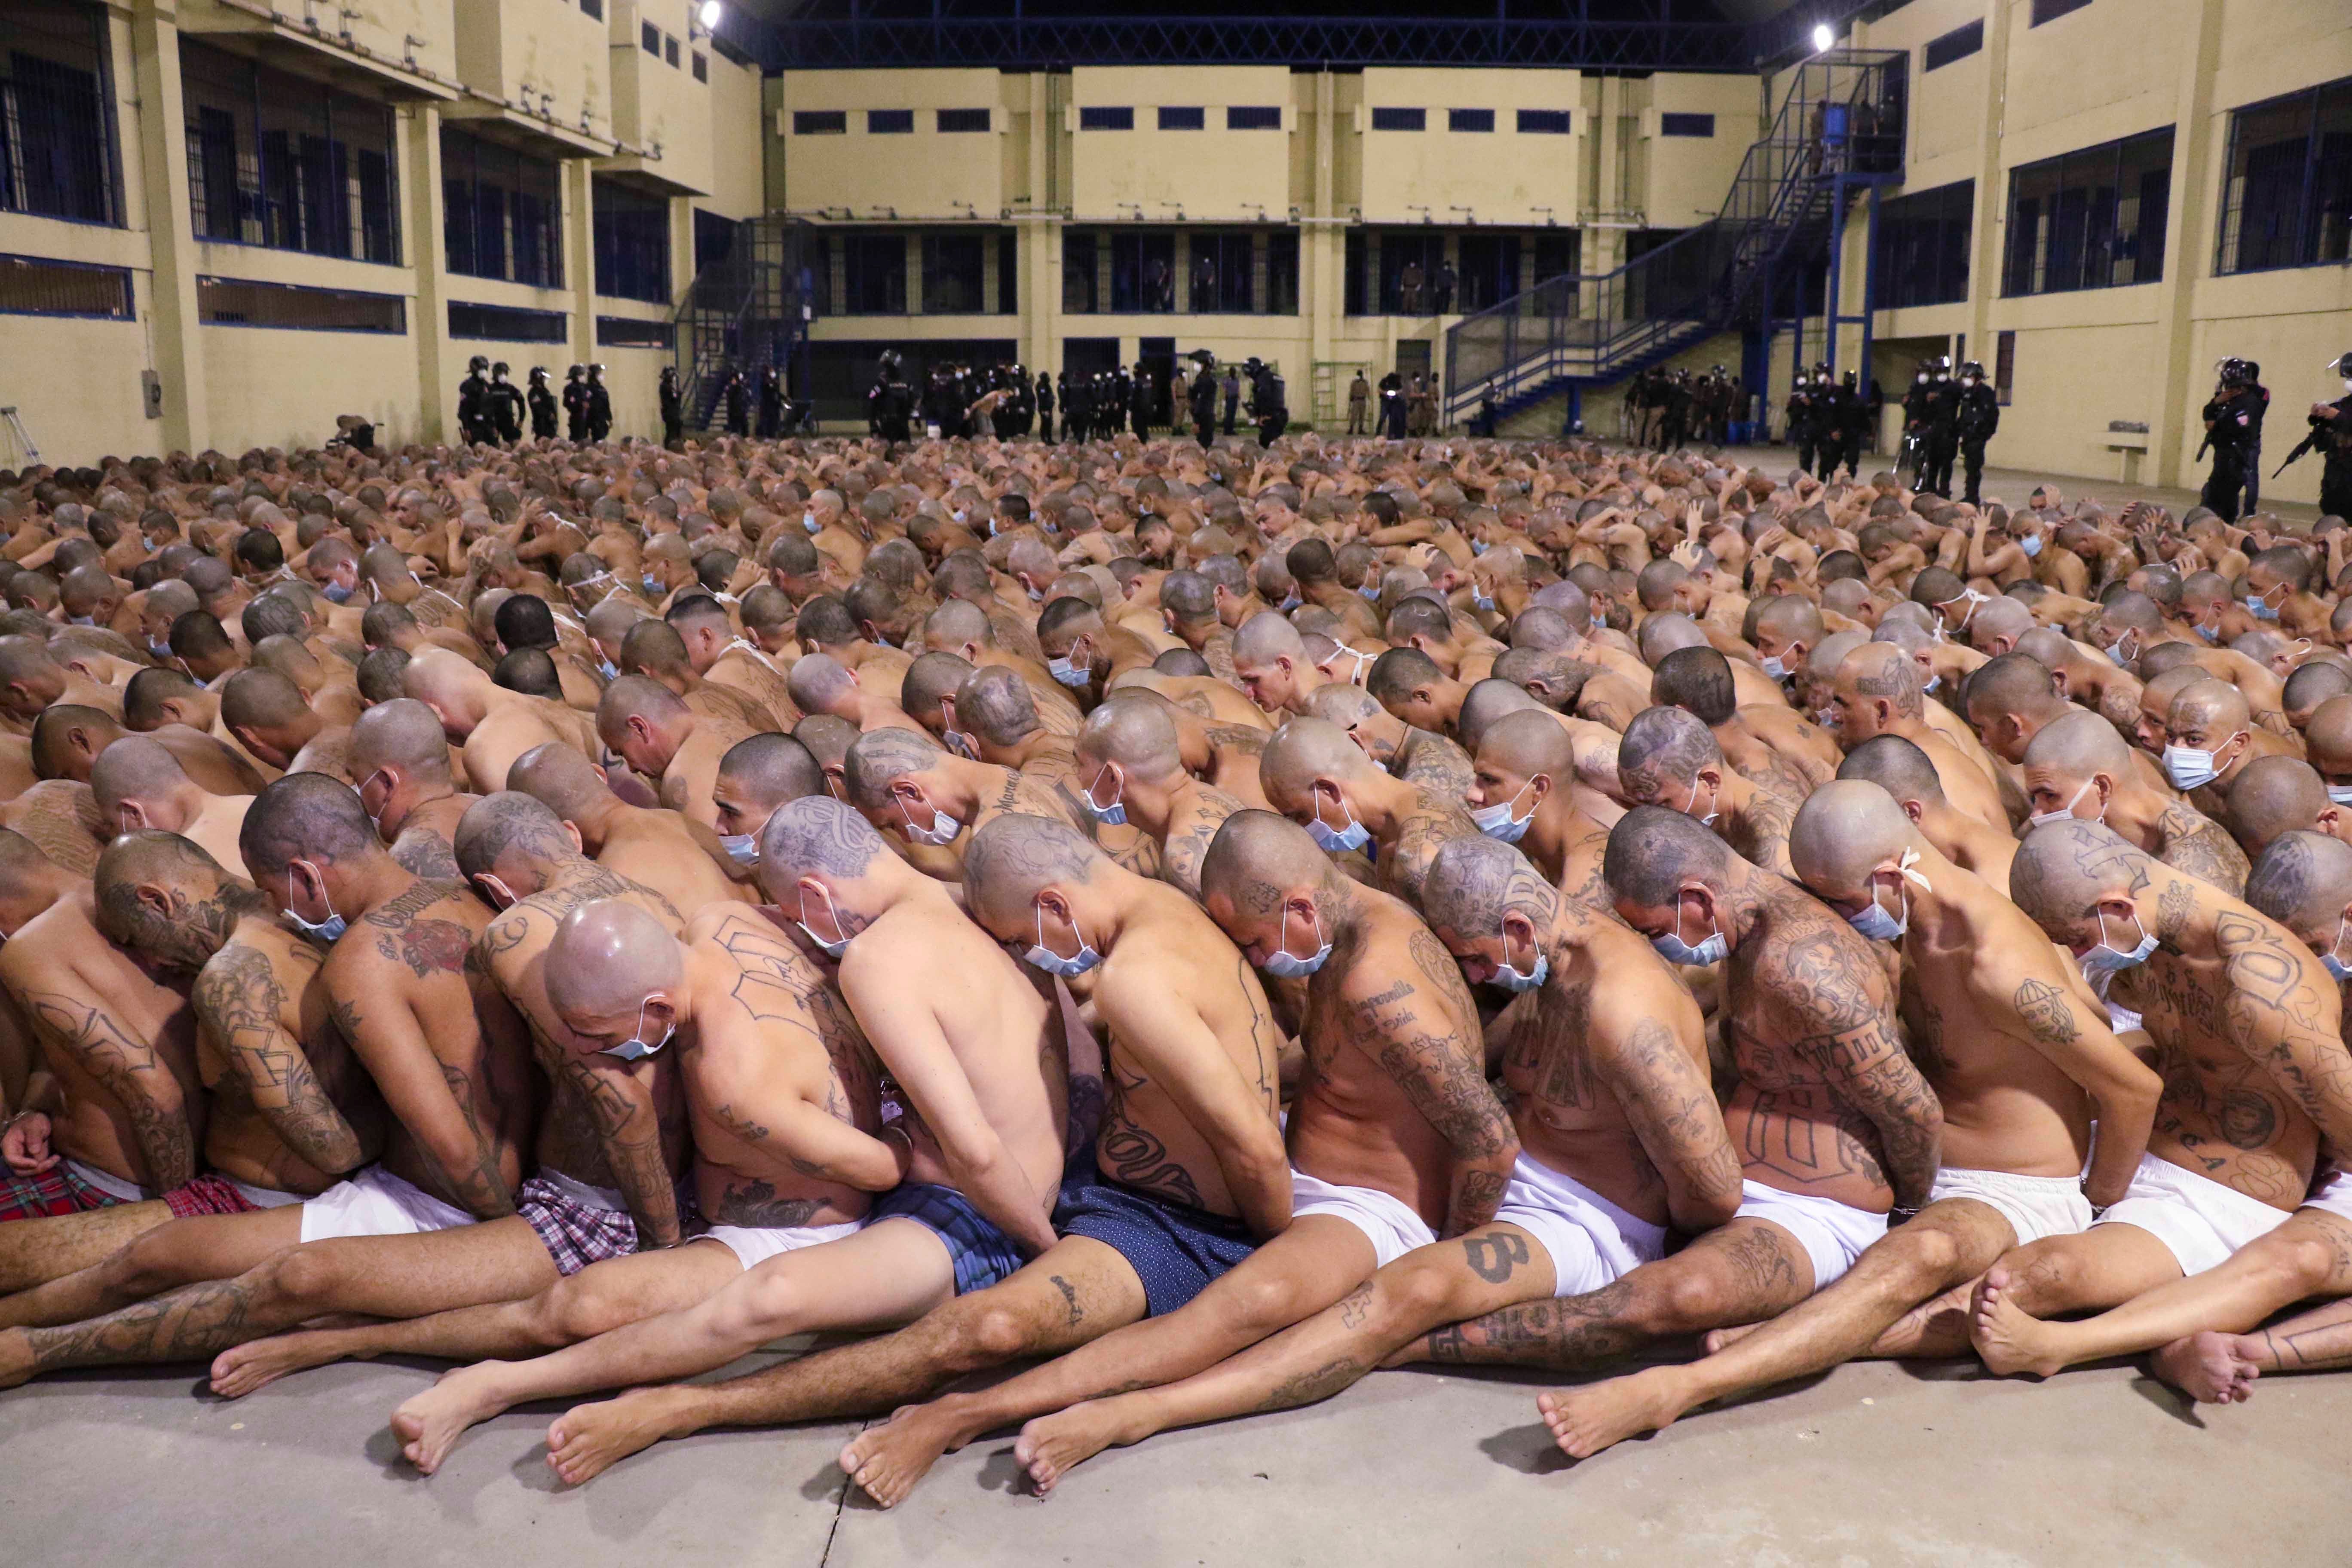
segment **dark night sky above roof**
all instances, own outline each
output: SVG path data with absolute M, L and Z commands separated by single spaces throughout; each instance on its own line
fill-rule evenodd
M 1457 16 L 1467 22 L 1494 20 L 1494 5 L 1448 0 L 1024 0 L 1022 9 L 1030 18 L 1136 15 L 1170 17 L 1349 16 L 1369 19 Z M 1792 0 L 1510 0 L 1507 15 L 1514 20 L 1647 21 L 1664 19 L 1697 23 L 1749 22 L 1787 8 Z M 850 0 L 726 0 L 743 13 L 771 20 L 843 18 L 850 14 Z M 859 13 L 867 18 L 930 16 L 930 0 L 860 0 Z M 963 17 L 1010 16 L 1013 0 L 948 0 L 946 15 Z

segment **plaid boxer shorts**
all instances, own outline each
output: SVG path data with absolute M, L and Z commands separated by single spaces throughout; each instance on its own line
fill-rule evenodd
M 635 1220 L 625 1207 L 613 1208 L 587 1200 L 565 1185 L 536 1175 L 524 1183 L 517 1194 L 517 1212 L 530 1224 L 562 1274 L 568 1277 L 596 1262 L 631 1255 L 638 1249 Z
M 13 1173 L 0 1174 L 0 1222 L 44 1217 L 59 1217 L 116 1205 L 121 1200 L 77 1175 L 62 1160 L 49 1170 L 28 1175 Z

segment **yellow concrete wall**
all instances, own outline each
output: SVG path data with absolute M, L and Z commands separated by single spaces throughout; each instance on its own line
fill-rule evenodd
M 409 335 L 295 331 L 226 326 L 198 328 L 215 427 L 212 446 L 232 453 L 255 446 L 318 446 L 333 435 L 336 415 L 360 413 L 380 426 L 379 439 L 397 443 L 416 437 L 415 348 Z
M 1580 75 L 1575 71 L 1490 69 L 1368 68 L 1362 74 L 1362 103 L 1349 124 L 1350 133 L 1362 137 L 1360 206 L 1367 222 L 1526 225 L 1575 213 L 1579 205 L 1580 138 L 1589 131 L 1581 102 Z M 1572 113 L 1570 136 L 1517 133 L 1515 111 L 1519 108 L 1565 110 Z M 1424 108 L 1427 128 L 1420 132 L 1373 131 L 1370 110 L 1385 107 Z M 1454 133 L 1447 129 L 1447 110 L 1458 108 L 1493 109 L 1495 132 Z
M 809 72 L 784 76 L 772 133 L 783 136 L 784 205 L 794 211 L 845 210 L 863 219 L 893 210 L 901 221 L 978 216 L 992 220 L 1004 204 L 999 137 L 1005 134 L 999 72 L 983 69 Z M 938 133 L 934 111 L 941 108 L 989 108 L 992 111 L 991 133 Z M 847 114 L 846 134 L 802 137 L 790 133 L 793 111 L 838 109 Z M 866 110 L 897 108 L 915 110 L 913 133 L 870 136 L 866 130 Z
M 126 456 L 156 451 L 163 426 L 144 417 L 140 374 L 149 363 L 141 323 L 0 313 L 0 405 L 14 405 L 45 462 L 82 465 L 108 454 Z M 16 468 L 27 460 L 4 426 L 0 426 L 0 466 Z M 143 276 L 134 274 L 134 295 L 142 316 L 148 309 Z
M 366 0 L 352 6 L 353 16 L 338 17 L 335 7 L 320 4 L 315 12 L 328 38 L 340 41 L 340 29 L 348 26 L 351 42 L 376 59 L 402 65 L 413 58 L 415 68 L 449 84 L 460 79 L 457 39 L 459 13 L 494 8 L 499 0 Z M 268 20 L 258 13 L 275 11 L 293 32 L 300 33 L 304 12 L 301 5 L 280 3 L 273 6 L 257 0 L 234 5 L 213 0 L 181 0 L 176 11 L 181 31 L 192 37 L 221 32 L 251 33 L 269 30 Z M 535 15 L 544 9 L 533 0 L 520 0 L 523 7 Z M 412 37 L 423 40 L 413 47 L 404 40 Z
M 764 166 L 769 137 L 763 133 L 761 75 L 756 67 L 739 66 L 713 53 L 708 58 L 710 80 L 708 100 L 710 143 L 710 182 L 709 196 L 695 205 L 736 218 L 757 216 L 768 206 Z M 681 265 L 691 267 L 690 256 Z
M 1638 185 L 1631 202 L 1654 227 L 1687 227 L 1717 216 L 1748 150 L 1759 135 L 1758 87 L 1754 78 L 1662 72 L 1647 80 L 1648 99 L 1639 118 Z M 1714 137 L 1665 137 L 1660 132 L 1661 117 L 1665 112 L 1710 113 L 1716 118 Z
M 539 114 L 546 93 L 553 96 L 545 111 L 557 122 L 576 130 L 584 115 L 593 134 L 611 133 L 612 110 L 606 23 L 589 16 L 575 5 L 506 5 L 459 1 L 455 6 L 457 69 L 460 79 L 469 88 Z
M 1074 72 L 1066 121 L 1074 135 L 1072 215 L 1080 221 L 1192 221 L 1283 219 L 1291 203 L 1288 136 L 1296 120 L 1289 71 L 1280 67 L 1232 68 L 1081 68 Z M 1284 110 L 1284 130 L 1229 132 L 1223 110 L 1234 105 L 1277 106 Z M 1122 132 L 1084 130 L 1079 124 L 1081 110 L 1098 106 L 1128 106 L 1134 110 L 1134 129 Z M 1161 106 L 1202 108 L 1205 128 L 1198 131 L 1160 131 L 1155 111 Z
M 704 195 L 711 189 L 713 146 L 709 134 L 711 89 L 692 78 L 692 55 L 710 55 L 708 39 L 689 37 L 688 0 L 611 0 L 609 58 L 614 98 L 614 135 L 637 152 L 635 162 L 626 163 L 672 189 Z M 642 27 L 650 23 L 664 36 L 659 58 L 641 48 Z M 668 44 L 674 39 L 678 49 L 677 65 L 668 63 Z

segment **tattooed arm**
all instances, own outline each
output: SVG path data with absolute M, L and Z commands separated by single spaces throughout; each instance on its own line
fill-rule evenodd
M 2242 898 L 2251 867 L 2241 847 L 2217 825 L 2182 805 L 2168 806 L 2158 817 L 2158 829 L 2166 840 L 2160 861 L 2176 869 L 2210 884 L 2233 898 Z
M 1732 1144 L 1705 1066 L 1704 1048 L 1680 1039 L 1663 1018 L 1675 1016 L 1667 1009 L 1629 1018 L 1612 1018 L 1637 995 L 1596 1001 L 1587 1048 L 1595 1072 L 1614 1096 L 1648 1158 L 1664 1181 L 1673 1227 L 1690 1236 L 1727 1223 L 1740 1205 L 1743 1191 L 1741 1162 Z
M 1795 1055 L 1815 1069 L 1829 1090 L 1873 1124 L 1896 1207 L 1913 1211 L 1925 1206 L 1938 1167 L 1942 1119 L 1940 1103 L 1906 1051 L 1896 1031 L 1886 978 L 1860 938 L 1825 911 L 1820 929 L 1794 939 L 1780 955 L 1781 972 L 1771 980 L 1774 1001 Z
M 2084 1181 L 2084 1194 L 2096 1209 L 2120 1201 L 2143 1153 L 2163 1086 L 2158 1075 L 2114 1036 L 2105 1010 L 2081 1005 L 2069 994 L 2048 945 L 2021 942 L 2005 948 L 1997 964 L 1979 962 L 1971 976 L 1971 990 L 1989 1022 L 2004 1022 L 2088 1094 L 2096 1109 L 2097 1132 L 2093 1161 Z M 2031 971 L 2014 988 L 2003 989 L 2021 966 Z
M 1516 1129 L 1485 1078 L 1485 1046 L 1476 1009 L 1452 958 L 1427 928 L 1415 924 L 1406 940 L 1410 965 L 1359 963 L 1344 994 L 1361 1046 L 1377 1059 L 1452 1150 L 1454 1158 L 1448 1210 L 1442 1237 L 1458 1236 L 1490 1222 L 1520 1151 Z M 1370 995 L 1362 993 L 1385 981 L 1384 988 Z
M 150 1043 L 137 1038 L 99 1002 L 83 995 L 33 988 L 22 999 L 46 1045 L 77 1064 L 113 1097 L 130 1125 L 150 1185 L 158 1193 L 184 1184 L 196 1174 L 203 1107 L 200 1097 L 189 1096 L 181 1079 Z
M 2225 962 L 2231 991 L 2224 1006 L 2231 1035 L 2315 1125 L 2335 1151 L 2352 1150 L 2352 1058 L 2341 1037 L 2341 996 L 2306 948 L 2273 922 L 2225 909 L 2215 921 L 2216 944 Z
M 389 966 L 339 963 L 341 945 L 326 965 L 336 1020 L 352 1048 L 375 1080 L 387 1105 L 439 1182 L 444 1198 L 484 1220 L 514 1214 L 513 1191 L 504 1178 L 499 1150 L 474 1111 L 472 1081 L 464 1068 L 443 1060 L 431 1047 L 426 1026 L 411 1001 L 410 986 L 396 980 Z
M 282 1026 L 287 995 L 267 954 L 249 947 L 233 945 L 224 948 L 199 973 L 191 996 L 200 1023 L 218 1044 L 230 1069 L 244 1085 L 257 1110 L 289 1148 L 323 1173 L 339 1175 L 362 1164 L 366 1154 L 361 1138 L 324 1090 L 302 1047 Z

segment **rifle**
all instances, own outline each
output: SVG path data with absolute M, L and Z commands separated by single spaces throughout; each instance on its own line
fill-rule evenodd
M 2211 437 L 2210 427 L 2207 433 L 2192 460 L 2192 467 L 2197 463 L 2201 462 L 2211 444 Z
M 2311 422 L 2311 429 L 2302 441 L 2291 450 L 2273 476 L 2274 479 L 2302 457 L 2313 449 L 2329 427 L 2315 420 Z

